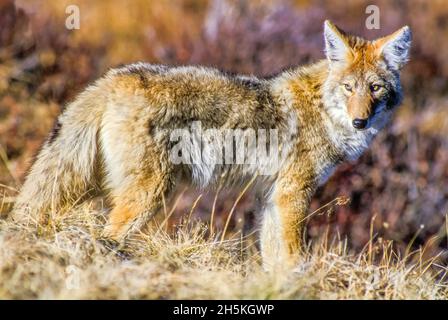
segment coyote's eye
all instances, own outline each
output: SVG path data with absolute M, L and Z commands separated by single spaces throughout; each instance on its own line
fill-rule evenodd
M 345 90 L 349 91 L 347 92 L 352 92 L 352 88 L 349 84 L 345 83 L 344 86 Z
M 380 90 L 382 87 L 381 85 L 375 84 L 373 85 L 371 85 L 371 90 L 372 92 L 376 92 Z

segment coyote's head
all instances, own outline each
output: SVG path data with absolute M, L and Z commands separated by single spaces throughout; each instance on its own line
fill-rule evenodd
M 411 41 L 411 29 L 406 26 L 388 36 L 372 41 L 368 41 L 358 37 L 349 35 L 327 20 L 324 27 L 325 49 L 327 58 L 329 62 L 329 74 L 323 89 L 324 102 L 331 116 L 344 124 L 359 130 L 371 128 L 379 128 L 391 114 L 391 110 L 401 102 L 401 88 L 399 71 L 408 60 Z

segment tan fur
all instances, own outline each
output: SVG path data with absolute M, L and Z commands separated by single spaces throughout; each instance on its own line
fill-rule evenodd
M 196 67 L 171 68 L 140 63 L 112 70 L 81 94 L 60 116 L 55 130 L 46 141 L 23 186 L 17 201 L 13 217 L 18 223 L 43 223 L 53 214 L 57 214 L 92 192 L 105 191 L 112 204 L 109 221 L 103 233 L 106 237 L 121 241 L 134 230 L 138 230 L 155 213 L 181 180 L 207 186 L 247 181 L 257 175 L 257 187 L 261 210 L 261 247 L 264 265 L 268 269 L 293 265 L 301 246 L 303 224 L 314 190 L 325 181 L 340 162 L 358 157 L 389 117 L 393 108 L 400 103 L 401 89 L 397 70 L 391 70 L 379 49 L 387 44 L 387 37 L 372 43 L 349 35 L 327 22 L 328 41 L 327 60 L 285 72 L 272 79 L 227 75 L 215 69 Z M 260 176 L 258 168 L 236 165 L 217 165 L 211 169 L 204 165 L 196 167 L 184 164 L 176 165 L 170 161 L 170 131 L 190 125 L 197 120 L 206 128 L 233 129 L 278 129 L 281 149 L 286 153 L 279 171 L 272 175 Z M 354 117 L 369 118 L 369 127 L 361 131 L 354 129 L 350 123 Z M 332 61 L 333 41 L 347 50 L 342 61 Z M 381 81 L 384 86 L 381 91 L 374 93 L 369 90 L 372 81 Z M 342 88 L 345 81 L 353 82 L 353 92 L 348 93 Z

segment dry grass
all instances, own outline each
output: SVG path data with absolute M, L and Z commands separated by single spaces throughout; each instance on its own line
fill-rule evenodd
M 209 234 L 209 225 L 194 220 L 182 221 L 170 231 L 156 223 L 145 232 L 131 239 L 126 247 L 114 248 L 100 240 L 99 236 L 105 217 L 103 210 L 94 210 L 90 204 L 64 215 L 56 217 L 49 226 L 40 226 L 38 235 L 32 228 L 18 227 L 4 220 L 0 222 L 0 299 L 167 299 L 408 299 L 448 299 L 448 287 L 445 278 L 447 269 L 437 264 L 437 257 L 427 261 L 422 260 L 424 250 L 418 250 L 401 257 L 394 253 L 392 242 L 371 241 L 361 253 L 353 254 L 348 250 L 346 241 L 335 239 L 329 242 L 326 234 L 310 245 L 295 271 L 270 274 L 262 270 L 253 234 L 243 237 L 237 232 L 229 233 L 224 241 L 220 240 L 221 234 Z

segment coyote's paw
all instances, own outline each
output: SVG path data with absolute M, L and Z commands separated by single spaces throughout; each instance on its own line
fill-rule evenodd
M 124 241 L 125 237 L 125 233 L 118 226 L 113 224 L 108 224 L 110 225 L 106 225 L 102 233 L 101 234 L 101 238 L 112 242 L 121 243 Z

